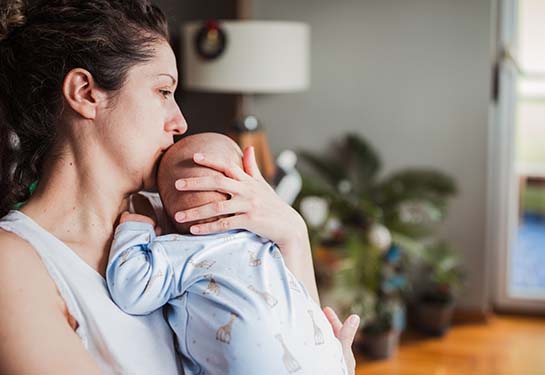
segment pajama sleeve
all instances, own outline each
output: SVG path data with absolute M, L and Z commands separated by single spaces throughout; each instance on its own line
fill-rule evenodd
M 106 276 L 108 286 L 112 299 L 121 309 L 130 314 L 137 315 L 145 315 L 163 306 L 172 296 L 174 289 L 175 277 L 171 263 L 164 249 L 160 243 L 154 242 L 155 235 L 153 226 L 147 223 L 131 222 L 125 222 L 117 227 L 111 248 Z

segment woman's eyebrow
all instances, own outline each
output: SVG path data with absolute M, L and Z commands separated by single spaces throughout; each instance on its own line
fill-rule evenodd
M 176 79 L 170 74 L 164 73 L 160 73 L 162 74 L 158 74 L 158 76 L 166 76 L 170 78 L 171 78 L 172 82 L 173 80 L 173 85 L 176 85 Z

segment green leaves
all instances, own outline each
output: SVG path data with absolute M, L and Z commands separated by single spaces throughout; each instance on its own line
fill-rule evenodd
M 434 203 L 440 205 L 448 198 L 454 196 L 457 192 L 457 188 L 455 183 L 452 178 L 441 172 L 429 169 L 413 169 L 399 171 L 392 174 L 375 187 L 374 193 L 378 204 L 379 203 L 392 206 L 397 204 L 402 201 L 410 199 L 416 199 L 429 200 Z
M 345 254 L 340 267 L 333 276 L 332 289 L 342 312 L 356 312 L 362 316 L 362 326 L 383 331 L 393 327 L 394 316 L 401 316 L 403 294 L 410 290 L 404 270 L 405 264 L 425 263 L 429 272 L 429 283 L 444 289 L 445 285 L 454 285 L 459 271 L 458 261 L 439 248 L 432 253 L 426 245 L 446 215 L 447 201 L 457 193 L 456 184 L 451 177 L 435 169 L 412 168 L 396 171 L 385 178 L 379 179 L 382 163 L 378 154 L 368 141 L 355 134 L 348 134 L 327 153 L 321 154 L 305 152 L 298 153 L 303 164 L 298 165 L 303 175 L 303 188 L 295 206 L 301 210 L 299 204 L 304 197 L 315 196 L 325 199 L 328 203 L 329 219 L 340 221 L 340 230 L 326 231 L 328 221 L 321 227 L 310 229 L 313 243 L 325 246 L 335 246 L 340 252 Z M 393 247 L 383 252 L 370 241 L 369 230 L 381 223 L 391 234 Z M 398 260 L 392 261 L 394 252 Z
M 318 156 L 308 152 L 302 151 L 298 153 L 299 158 L 314 170 L 317 174 L 321 178 L 332 187 L 336 188 L 340 181 L 346 178 L 346 172 L 342 163 L 339 161 L 333 158 L 325 156 Z
M 376 151 L 365 139 L 355 134 L 348 134 L 335 146 L 330 154 L 320 155 L 307 152 L 299 152 L 303 165 L 303 185 L 302 196 L 314 195 L 324 197 L 330 202 L 332 211 L 342 221 L 344 226 L 361 228 L 372 222 L 379 222 L 384 224 L 390 229 L 415 238 L 424 237 L 435 231 L 437 224 L 441 222 L 446 214 L 447 200 L 456 194 L 457 188 L 453 179 L 447 175 L 434 169 L 412 168 L 395 172 L 379 182 L 378 177 L 382 163 Z
M 348 160 L 348 174 L 356 190 L 363 191 L 372 186 L 376 178 L 381 167 L 381 163 L 378 154 L 370 144 L 364 139 L 354 134 L 347 134 L 344 145 Z

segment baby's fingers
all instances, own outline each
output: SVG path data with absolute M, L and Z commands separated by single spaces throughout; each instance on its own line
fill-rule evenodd
M 155 226 L 155 221 L 152 219 L 146 216 L 140 214 L 130 213 L 126 211 L 122 213 L 120 220 L 120 224 L 128 221 L 146 223 Z

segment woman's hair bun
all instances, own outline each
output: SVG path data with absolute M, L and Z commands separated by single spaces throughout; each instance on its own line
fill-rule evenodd
M 11 30 L 16 27 L 21 26 L 25 23 L 25 17 L 24 13 L 26 4 L 24 0 L 0 0 L 0 41 L 5 40 L 8 36 Z

